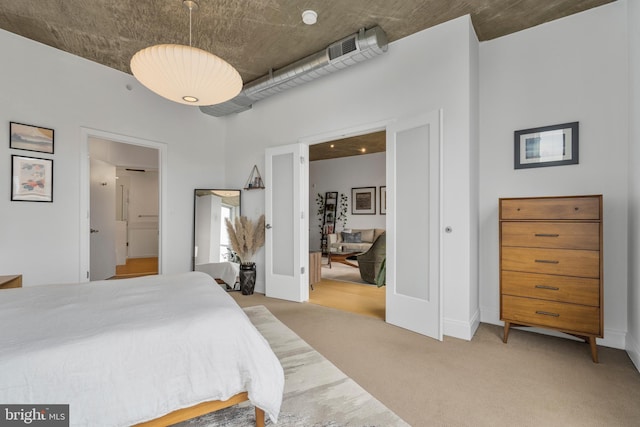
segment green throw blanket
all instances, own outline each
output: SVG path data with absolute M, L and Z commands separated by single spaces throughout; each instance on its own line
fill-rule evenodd
M 386 282 L 386 259 L 387 258 L 383 259 L 378 272 L 375 278 L 375 284 L 379 287 L 385 286 Z

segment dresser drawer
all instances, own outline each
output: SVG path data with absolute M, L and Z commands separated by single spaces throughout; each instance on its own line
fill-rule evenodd
M 599 278 L 600 272 L 600 256 L 599 251 L 556 249 L 522 248 L 517 247 L 503 247 L 501 253 L 501 266 L 503 270 L 527 272 L 544 274 L 563 275 L 581 277 Z
M 556 248 L 573 249 L 600 250 L 600 223 L 568 223 L 546 222 L 502 222 L 502 244 L 505 246 L 518 246 L 544 248 Z
M 599 279 L 582 278 L 565 276 L 560 276 L 504 271 L 501 278 L 502 293 L 510 295 L 542 299 L 552 301 L 565 302 L 598 307 L 600 304 L 599 283 Z
M 550 198 L 516 199 L 500 199 L 500 220 L 523 220 L 527 219 L 536 220 L 600 220 L 600 197 L 569 197 L 567 198 Z
M 549 327 L 579 333 L 601 335 L 599 322 L 600 316 L 598 307 L 585 306 L 518 297 L 507 295 L 502 295 L 502 319 L 516 324 L 520 323 L 527 325 Z

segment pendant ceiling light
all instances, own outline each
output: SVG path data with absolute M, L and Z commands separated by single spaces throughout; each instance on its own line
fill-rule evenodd
M 155 45 L 141 50 L 132 57 L 130 65 L 133 75 L 145 86 L 154 92 L 170 100 L 187 105 L 202 106 L 213 105 L 224 102 L 237 96 L 242 88 L 242 80 L 237 70 L 228 63 L 217 56 L 203 50 L 191 46 L 191 34 L 192 12 L 198 10 L 197 1 L 183 0 L 183 4 L 189 11 L 189 46 L 170 44 Z

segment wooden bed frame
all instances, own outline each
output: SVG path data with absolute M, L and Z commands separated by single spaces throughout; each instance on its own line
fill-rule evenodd
M 244 392 L 236 395 L 225 401 L 210 401 L 201 403 L 194 406 L 174 411 L 163 416 L 149 421 L 138 424 L 134 427 L 162 427 L 184 421 L 212 412 L 229 407 L 248 400 L 248 393 Z M 256 427 L 264 427 L 265 423 L 265 412 L 261 409 L 255 406 Z

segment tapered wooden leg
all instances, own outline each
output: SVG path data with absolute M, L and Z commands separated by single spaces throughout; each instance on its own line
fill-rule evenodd
M 261 409 L 257 407 L 255 407 L 255 411 L 256 423 L 255 422 L 256 427 L 264 427 L 265 425 L 265 415 L 264 410 Z
M 599 363 L 598 360 L 597 349 L 596 342 L 596 338 L 592 336 L 588 338 L 591 350 L 592 359 L 594 363 Z
M 510 322 L 505 321 L 504 324 L 504 329 L 503 342 L 506 343 L 507 343 L 509 331 L 510 329 Z

